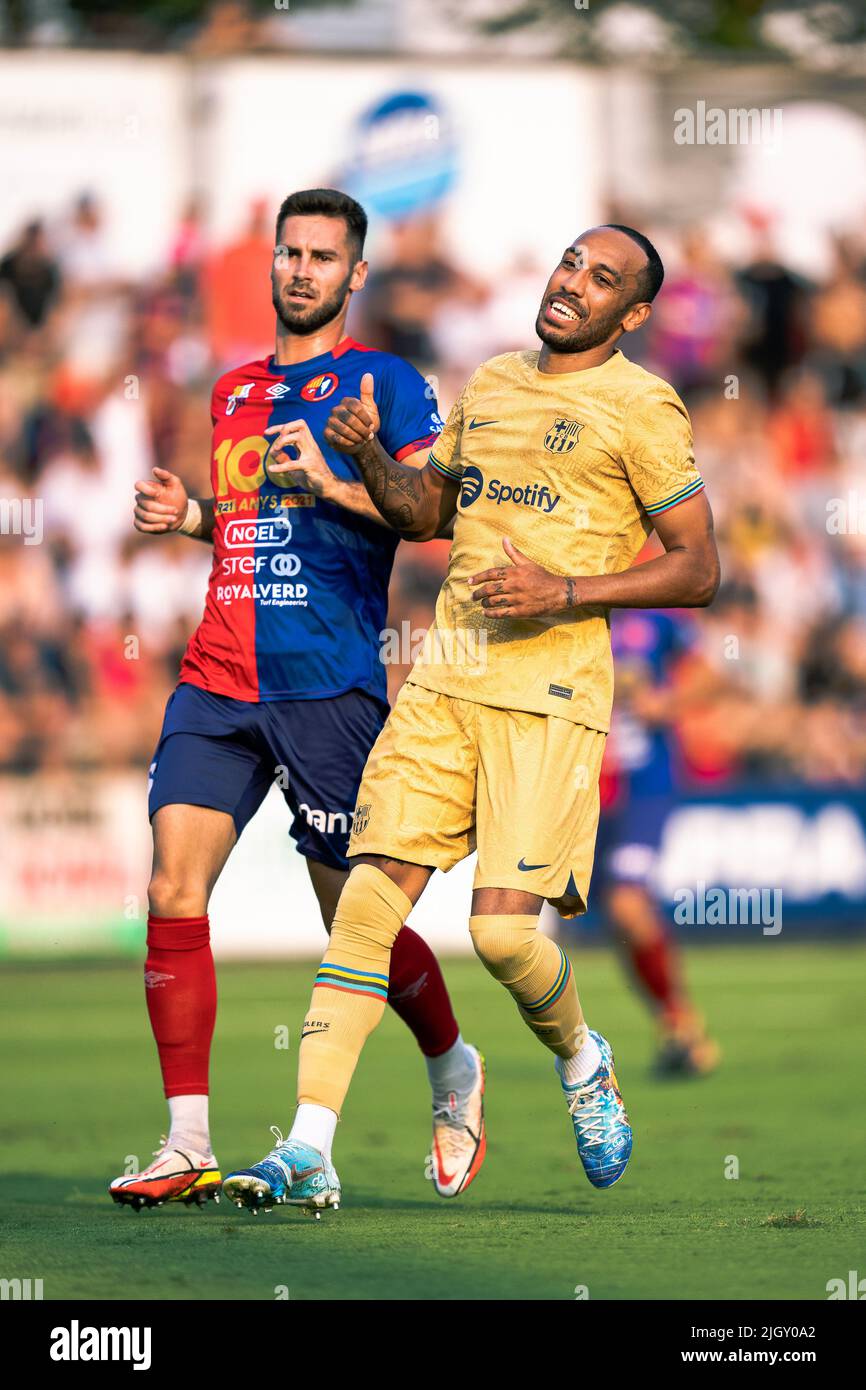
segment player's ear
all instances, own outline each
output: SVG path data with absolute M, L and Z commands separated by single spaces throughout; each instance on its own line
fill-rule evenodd
M 632 305 L 622 321 L 623 332 L 631 332 L 641 327 L 652 314 L 652 303 L 644 302 Z
M 351 291 L 356 292 L 364 288 L 366 282 L 368 271 L 368 262 L 365 260 L 359 260 L 354 267 L 350 281 L 349 287 Z

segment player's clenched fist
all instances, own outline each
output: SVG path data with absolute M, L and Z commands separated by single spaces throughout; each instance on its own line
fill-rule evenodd
M 379 432 L 380 419 L 374 396 L 374 383 L 372 374 L 366 372 L 362 377 L 360 385 L 360 398 L 346 397 L 332 409 L 323 435 L 330 446 L 342 453 L 355 454 Z
M 188 495 L 179 477 L 162 468 L 156 467 L 152 469 L 153 480 L 137 481 L 134 514 L 134 525 L 137 530 L 148 533 L 163 533 L 177 531 L 182 524 L 187 513 Z
M 528 558 L 517 549 L 508 538 L 503 538 L 503 547 L 512 564 L 487 570 L 473 576 L 469 582 L 472 587 L 472 597 L 481 604 L 491 617 L 530 618 L 565 610 L 576 605 L 575 583 L 573 579 L 556 576 Z

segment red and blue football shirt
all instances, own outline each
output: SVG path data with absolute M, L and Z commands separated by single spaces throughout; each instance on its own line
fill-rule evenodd
M 333 451 L 322 436 L 331 408 L 345 396 L 359 396 L 361 376 L 370 371 L 381 422 L 379 438 L 387 452 L 398 459 L 431 446 L 442 427 L 435 396 L 414 367 L 396 356 L 363 347 L 348 337 L 331 352 L 292 366 L 277 365 L 272 358 L 247 364 L 222 376 L 214 388 L 211 407 L 213 423 L 214 556 L 203 619 L 187 646 L 179 679 L 214 693 L 249 701 L 327 698 L 356 688 L 386 699 L 386 674 L 379 657 L 379 635 L 386 623 L 388 586 L 398 539 L 395 532 L 269 475 L 267 464 L 273 440 L 265 428 L 304 418 L 333 473 L 344 480 L 361 481 L 355 459 Z

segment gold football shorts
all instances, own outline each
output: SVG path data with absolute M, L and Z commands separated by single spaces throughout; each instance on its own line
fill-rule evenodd
M 371 751 L 359 790 L 348 855 L 377 854 L 447 871 L 477 848 L 478 860 L 473 887 L 513 888 L 535 893 L 556 903 L 566 897 L 580 899 L 576 909 L 560 908 L 570 916 L 586 910 L 598 821 L 598 782 L 606 734 L 555 716 L 501 709 L 431 691 L 407 681 Z

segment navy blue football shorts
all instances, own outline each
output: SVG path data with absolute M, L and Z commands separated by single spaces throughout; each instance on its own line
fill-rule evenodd
M 653 892 L 665 819 L 671 808 L 673 799 L 669 794 L 629 796 L 621 808 L 615 806 L 601 813 L 597 838 L 595 861 L 597 881 L 600 885 L 631 884 Z
M 160 740 L 150 769 L 149 817 L 168 804 L 203 805 L 232 815 L 238 837 L 260 806 L 272 784 L 278 785 L 293 815 L 290 832 L 303 856 L 343 870 L 348 867 L 346 852 L 357 792 L 365 762 L 389 712 L 385 703 L 358 689 L 327 699 L 248 702 L 209 692 L 182 682 L 168 699 Z

